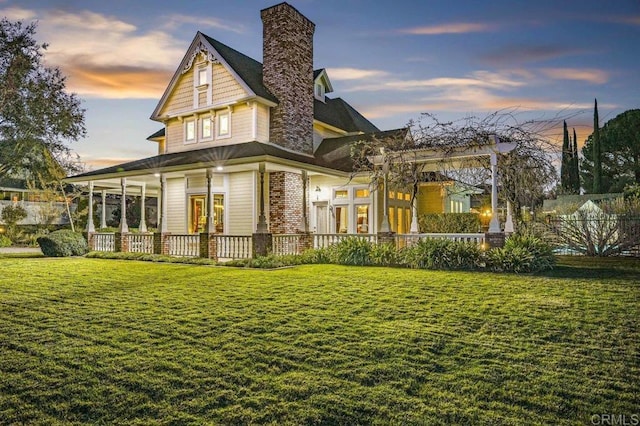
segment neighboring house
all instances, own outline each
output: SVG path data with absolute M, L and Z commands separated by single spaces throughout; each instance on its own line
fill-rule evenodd
M 69 218 L 66 212 L 66 206 L 63 198 L 52 200 L 43 199 L 41 192 L 37 190 L 28 188 L 25 180 L 21 179 L 6 178 L 0 180 L 0 214 L 6 206 L 20 205 L 27 211 L 27 217 L 18 223 L 20 225 L 63 225 L 69 223 Z M 3 223 L 0 217 L 0 223 Z
M 576 194 L 560 195 L 555 199 L 543 200 L 542 213 L 548 215 L 559 214 L 564 215 L 572 213 L 578 210 L 586 203 L 590 201 L 593 203 L 597 204 L 603 201 L 611 201 L 623 198 L 623 193 L 607 193 L 603 194 L 584 194 L 580 195 Z
M 328 97 L 334 91 L 326 69 L 313 69 L 313 36 L 315 25 L 286 2 L 261 10 L 263 37 L 263 64 L 206 35 L 197 33 L 150 118 L 164 126 L 147 139 L 158 144 L 159 155 L 67 178 L 68 182 L 89 183 L 91 190 L 160 197 L 161 231 L 174 234 L 193 234 L 207 231 L 207 219 L 211 221 L 209 231 L 229 235 L 249 235 L 267 230 L 274 234 L 291 234 L 308 231 L 320 234 L 349 233 L 375 233 L 380 230 L 383 217 L 383 196 L 386 192 L 391 232 L 408 233 L 412 217 L 409 193 L 374 190 L 368 176 L 352 177 L 351 145 L 365 137 L 380 139 L 408 137 L 408 129 L 381 131 L 343 99 Z M 447 191 L 441 183 L 420 185 L 419 212 L 469 212 L 469 192 Z

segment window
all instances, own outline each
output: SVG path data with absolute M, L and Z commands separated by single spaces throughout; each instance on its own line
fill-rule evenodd
M 348 233 L 348 206 L 335 206 L 335 233 Z
M 205 68 L 202 68 L 198 69 L 198 86 L 200 86 L 208 84 L 207 73 L 207 69 Z
M 362 233 L 364 234 L 369 233 L 369 205 L 356 205 L 357 223 L 357 233 Z
M 344 199 L 348 198 L 348 190 L 336 190 L 335 193 L 334 198 L 339 198 Z
M 316 83 L 315 86 L 315 94 L 316 98 L 323 99 L 325 94 L 324 91 L 324 86 L 321 84 Z
M 358 198 L 366 198 L 370 196 L 370 191 L 367 189 L 356 189 L 355 192 L 355 197 Z
M 185 143 L 191 143 L 195 142 L 195 119 L 185 120 Z
M 204 139 L 211 139 L 212 137 L 212 121 L 211 117 L 206 117 L 202 119 L 201 120 L 201 138 Z
M 228 111 L 223 113 L 219 113 L 217 117 L 218 117 L 218 130 L 217 135 L 220 137 L 226 137 L 230 136 L 230 116 Z

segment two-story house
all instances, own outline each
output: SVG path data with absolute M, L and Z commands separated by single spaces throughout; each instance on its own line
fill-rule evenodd
M 368 176 L 352 177 L 351 145 L 363 137 L 407 137 L 407 128 L 383 132 L 341 98 L 328 96 L 334 91 L 326 69 L 313 69 L 313 37 L 315 25 L 286 2 L 261 10 L 263 26 L 263 63 L 259 62 L 202 33 L 197 33 L 150 118 L 164 126 L 148 139 L 158 144 L 159 155 L 86 173 L 69 178 L 68 182 L 89 183 L 91 189 L 158 196 L 161 231 L 174 234 L 190 234 L 209 232 L 231 235 L 249 235 L 267 230 L 274 234 L 289 234 L 307 231 L 322 234 L 347 233 L 376 233 L 380 228 L 383 212 L 381 191 L 372 190 Z M 412 218 L 409 193 L 392 192 L 387 201 L 391 231 L 408 233 Z M 426 211 L 446 211 L 449 205 L 446 192 L 426 189 L 432 204 L 418 203 Z

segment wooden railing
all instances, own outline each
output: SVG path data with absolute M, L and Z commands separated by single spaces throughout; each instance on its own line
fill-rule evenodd
M 300 245 L 302 236 L 301 234 L 281 234 L 279 235 L 273 235 L 272 240 L 272 251 L 274 255 L 289 255 L 300 254 L 302 246 Z
M 215 235 L 217 250 L 217 257 L 220 259 L 233 259 L 252 258 L 252 236 Z
M 131 252 L 144 253 L 148 253 L 152 254 L 154 250 L 154 238 L 153 234 L 142 234 L 132 233 L 128 235 L 128 251 Z
M 455 241 L 469 242 L 478 244 L 480 245 L 485 243 L 485 233 L 424 233 L 422 234 L 397 234 L 395 237 L 397 248 L 401 248 L 415 243 L 421 239 L 429 238 L 436 239 L 447 239 Z
M 355 237 L 366 240 L 373 243 L 377 242 L 377 234 L 313 234 L 313 248 L 325 248 L 341 241 L 342 240 Z
M 111 252 L 115 251 L 115 233 L 94 233 L 92 236 L 92 247 L 89 248 L 94 251 Z
M 174 234 L 166 236 L 168 244 L 168 254 L 172 256 L 195 257 L 199 257 L 199 251 L 200 239 L 199 235 L 172 235 Z

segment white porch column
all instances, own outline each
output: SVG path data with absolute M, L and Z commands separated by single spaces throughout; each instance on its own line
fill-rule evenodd
M 303 232 L 308 233 L 309 231 L 309 224 L 307 212 L 308 211 L 307 204 L 308 179 L 308 174 L 306 170 L 303 170 L 301 174 L 303 191 L 302 196 L 302 218 L 303 224 L 302 228 Z
M 411 203 L 412 216 L 410 229 L 410 233 L 415 234 L 419 233 L 418 218 L 417 209 L 418 211 L 417 205 L 417 201 L 418 191 L 416 191 L 413 197 L 412 204 Z
M 89 233 L 93 233 L 95 232 L 95 228 L 93 218 L 93 195 L 94 183 L 93 181 L 89 181 L 89 194 L 88 209 L 87 232 Z
M 500 226 L 497 207 L 498 203 L 497 173 L 497 155 L 495 152 L 490 154 L 491 168 L 492 189 L 491 196 L 491 201 L 492 215 L 488 232 L 491 233 L 500 233 Z
M 103 229 L 107 227 L 106 222 L 106 190 L 102 190 L 101 193 L 101 201 L 102 205 L 101 216 L 101 228 Z
M 266 220 L 265 211 L 264 186 L 265 163 L 260 163 L 259 168 L 259 180 L 260 178 L 259 187 L 259 204 L 259 216 L 258 220 L 256 233 L 268 233 L 268 225 Z
M 159 207 L 160 213 L 160 221 L 159 219 L 160 224 L 159 228 L 161 233 L 167 233 L 168 231 L 167 217 L 167 213 L 166 178 L 163 174 L 160 178 L 160 209 Z
M 515 232 L 512 214 L 511 204 L 510 201 L 507 201 L 507 213 L 506 220 L 504 228 L 505 234 L 511 234 Z
M 145 201 L 146 193 L 146 185 L 144 182 L 141 187 L 141 217 L 139 225 L 139 232 L 147 232 L 146 217 Z
M 206 202 L 206 216 L 207 214 L 206 223 L 205 230 L 204 230 L 207 234 L 215 232 L 215 227 L 213 221 L 214 217 L 213 216 L 213 206 L 212 183 L 212 171 L 209 169 L 207 169 L 206 174 L 207 187 Z
M 117 232 L 124 233 L 128 233 L 128 227 L 126 217 L 126 178 L 121 178 L 121 187 L 122 191 L 121 200 L 121 215 L 119 227 Z
M 389 219 L 388 214 L 388 172 L 389 166 L 385 158 L 383 166 L 383 214 L 381 226 L 379 232 L 387 233 L 391 232 Z

